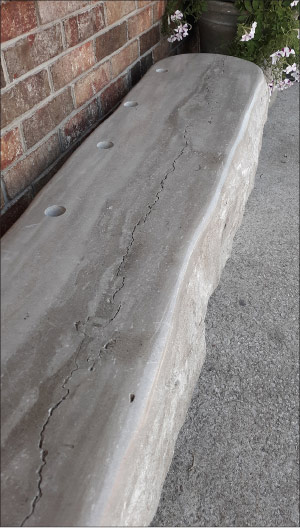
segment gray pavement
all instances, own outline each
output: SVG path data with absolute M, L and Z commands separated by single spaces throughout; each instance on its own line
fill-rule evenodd
M 298 189 L 299 171 L 298 162 L 299 116 L 298 85 L 279 94 L 269 114 L 265 129 L 255 186 L 247 204 L 243 222 L 235 238 L 232 254 L 225 267 L 218 288 L 210 299 L 206 320 L 207 356 L 184 424 L 178 438 L 172 463 L 166 479 L 158 509 L 150 526 L 299 526 L 299 466 L 298 443 L 299 435 L 298 279 Z

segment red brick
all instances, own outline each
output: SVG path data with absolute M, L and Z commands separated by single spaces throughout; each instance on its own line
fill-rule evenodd
M 1 170 L 3 170 L 9 166 L 13 162 L 23 153 L 23 149 L 21 143 L 19 128 L 15 128 L 7 133 L 1 137 Z
M 39 147 L 32 152 L 24 159 L 18 162 L 13 168 L 8 170 L 3 176 L 9 198 L 12 199 L 29 185 L 50 165 L 51 165 L 60 154 L 60 148 L 58 136 L 59 135 L 55 134 Z
M 1 213 L 1 235 L 2 237 L 5 233 L 16 221 L 26 209 L 29 205 L 33 198 L 32 191 L 33 190 L 29 189 L 20 195 L 17 200 L 9 204 L 9 208 L 5 210 L 5 211 Z
M 149 4 L 150 4 L 152 0 L 138 0 L 137 4 L 138 8 L 140 8 L 144 7 Z
M 128 92 L 127 76 L 123 76 L 113 83 L 103 91 L 100 97 L 102 112 L 103 115 L 105 115 L 113 109 L 125 96 Z
M 12 47 L 3 52 L 6 61 L 8 73 L 11 81 L 17 78 L 31 70 L 37 66 L 61 53 L 63 50 L 61 31 L 60 25 L 58 24 L 38 33 L 30 35 L 19 41 Z
M 145 75 L 148 70 L 152 65 L 153 63 L 152 52 L 149 52 L 148 54 L 141 58 L 141 74 L 142 76 Z
M 36 105 L 50 94 L 50 89 L 47 72 L 43 69 L 42 71 L 25 79 L 25 80 L 18 83 L 9 90 L 2 94 L 1 99 L 1 108 L 2 106 L 1 118 L 2 128 L 6 127 L 12 121 Z
M 60 19 L 65 16 L 72 12 L 77 11 L 88 5 L 91 1 L 85 1 L 75 0 L 71 1 L 63 0 L 39 0 L 38 3 L 38 8 L 42 24 L 44 24 L 57 19 Z
M 147 32 L 145 33 L 140 37 L 140 55 L 142 55 L 152 47 L 159 42 L 160 38 L 160 34 L 159 27 L 157 26 L 152 28 Z
M 93 50 L 93 42 L 89 42 L 71 51 L 66 55 L 58 59 L 51 68 L 51 73 L 55 89 L 60 89 L 87 70 L 96 63 Z
M 90 127 L 89 122 L 89 110 L 87 106 L 86 108 L 82 109 L 65 124 L 62 130 L 63 144 L 64 148 L 66 149 L 77 140 L 84 135 L 85 131 Z
M 76 103 L 77 107 L 81 106 L 84 103 L 103 88 L 103 87 L 109 83 L 110 78 L 110 74 L 109 61 L 106 62 L 87 74 L 86 76 L 77 81 L 74 87 Z
M 95 124 L 100 117 L 99 108 L 96 100 L 81 110 L 68 121 L 61 130 L 62 134 L 63 144 L 64 149 L 68 148 L 85 135 L 90 128 Z
M 6 83 L 3 70 L 2 65 L 1 63 L 1 88 L 4 88 L 6 85 Z
M 139 60 L 130 70 L 129 74 L 130 84 L 131 87 L 136 86 L 134 85 L 138 83 L 141 78 L 141 64 Z
M 37 21 L 34 1 L 26 0 L 28 1 L 12 1 L 1 4 L 1 42 L 9 40 L 27 32 L 37 27 Z
M 36 111 L 32 116 L 23 122 L 23 128 L 25 140 L 28 149 L 30 148 L 52 130 L 65 118 L 71 113 L 74 108 L 70 87 L 66 89 L 66 90 L 58 95 L 41 108 Z
M 91 10 L 85 12 L 71 17 L 64 22 L 64 25 L 66 37 L 67 47 L 71 47 L 87 39 L 105 27 L 104 14 L 104 10 L 103 5 L 100 5 Z
M 129 40 L 133 38 L 143 32 L 147 29 L 151 27 L 152 23 L 152 6 L 148 7 L 139 13 L 129 18 L 128 23 L 128 36 Z
M 105 2 L 107 23 L 108 25 L 112 24 L 118 20 L 125 16 L 129 13 L 135 10 L 135 1 L 127 1 L 129 0 L 121 1 L 113 1 L 109 0 Z
M 123 23 L 115 27 L 99 36 L 95 40 L 96 56 L 97 62 L 108 56 L 121 47 L 126 43 L 127 39 L 127 33 L 126 22 Z
M 5 199 L 3 194 L 2 187 L 1 189 L 1 210 L 5 205 Z
M 154 4 L 153 9 L 153 23 L 154 23 L 161 19 L 163 15 L 165 10 L 166 4 L 165 0 L 159 0 Z
M 93 126 L 98 123 L 101 117 L 100 108 L 98 103 L 96 99 L 95 99 L 88 105 L 89 113 L 89 122 L 90 126 Z
M 138 41 L 136 40 L 127 46 L 117 54 L 111 58 L 112 72 L 113 77 L 116 77 L 123 71 L 138 58 L 139 54 L 138 45 Z

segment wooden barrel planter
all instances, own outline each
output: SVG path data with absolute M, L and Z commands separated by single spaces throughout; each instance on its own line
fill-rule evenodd
M 227 54 L 228 48 L 236 34 L 237 28 L 237 19 L 240 13 L 234 6 L 232 1 L 207 0 L 207 10 L 202 14 L 198 23 L 199 25 L 200 39 L 201 52 L 208 53 L 212 53 Z

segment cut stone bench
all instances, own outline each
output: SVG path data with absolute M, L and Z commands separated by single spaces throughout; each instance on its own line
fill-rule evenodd
M 251 63 L 222 55 L 192 54 L 168 58 L 153 66 L 113 114 L 94 131 L 69 159 L 2 240 L 2 474 L 2 523 L 7 526 L 144 526 L 150 523 L 157 507 L 163 482 L 170 464 L 177 435 L 182 424 L 205 356 L 205 317 L 208 300 L 218 283 L 221 271 L 230 253 L 233 237 L 242 219 L 245 203 L 253 185 L 268 105 L 268 90 L 261 70 Z M 54 204 L 62 207 L 50 210 L 51 217 L 43 212 Z

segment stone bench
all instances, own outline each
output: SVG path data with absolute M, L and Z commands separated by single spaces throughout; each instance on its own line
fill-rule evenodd
M 144 526 L 150 523 L 158 503 L 163 482 L 170 464 L 177 435 L 182 424 L 205 356 L 205 317 L 208 300 L 218 283 L 221 271 L 230 253 L 233 237 L 242 219 L 245 203 L 253 185 L 268 104 L 267 87 L 261 70 L 253 64 L 235 58 L 208 54 L 192 54 L 168 58 L 153 66 L 113 114 L 90 135 L 40 193 L 23 215 L 2 239 L 2 308 L 3 324 L 2 347 L 2 440 L 3 444 L 2 523 L 8 526 Z

